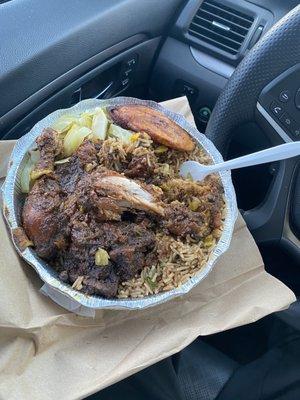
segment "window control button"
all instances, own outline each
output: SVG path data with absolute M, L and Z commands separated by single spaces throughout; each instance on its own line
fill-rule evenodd
M 121 70 L 120 78 L 121 80 L 125 80 L 131 78 L 133 71 L 131 68 L 127 68 L 129 69 L 125 69 Z
M 139 56 L 136 55 L 132 56 L 132 58 L 128 59 L 126 62 L 127 67 L 131 68 L 135 68 L 137 64 L 138 58 L 138 57 Z
M 132 74 L 133 70 L 130 68 L 129 68 L 125 70 L 124 71 L 123 73 L 124 77 L 128 77 Z
M 274 101 L 273 101 L 270 106 L 270 108 L 273 114 L 279 118 L 283 113 L 283 107 L 279 105 L 279 104 Z
M 130 81 L 129 78 L 124 78 L 126 79 L 121 80 L 121 85 L 124 87 L 128 85 Z

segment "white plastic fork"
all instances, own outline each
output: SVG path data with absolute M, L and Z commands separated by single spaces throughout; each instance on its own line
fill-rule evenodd
M 300 155 L 300 142 L 291 142 L 270 148 L 257 152 L 216 164 L 208 165 L 204 165 L 194 161 L 187 161 L 182 164 L 180 168 L 180 175 L 185 178 L 190 175 L 194 181 L 200 181 L 208 175 L 212 173 L 240 168 L 277 161 L 294 157 Z

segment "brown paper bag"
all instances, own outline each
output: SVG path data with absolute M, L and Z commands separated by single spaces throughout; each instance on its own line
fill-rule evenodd
M 18 257 L 8 235 L 2 216 L 0 220 L 0 291 L 1 295 L 0 318 L 0 399 L 24 400 L 81 399 L 181 350 L 200 335 L 207 335 L 252 322 L 268 314 L 285 308 L 296 299 L 294 294 L 282 283 L 265 272 L 262 260 L 256 245 L 240 216 L 237 221 L 230 249 L 222 256 L 209 276 L 188 294 L 153 308 L 137 311 L 97 311 L 95 318 L 82 317 L 66 311 L 39 292 L 42 283 L 35 272 Z M 166 107 L 183 114 L 193 123 L 189 105 L 184 97 L 164 103 Z M 3 177 L 12 143 L 8 142 L 0 142 L 0 172 Z

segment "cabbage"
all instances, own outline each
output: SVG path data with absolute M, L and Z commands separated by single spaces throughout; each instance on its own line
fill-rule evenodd
M 77 124 L 81 126 L 83 126 L 91 129 L 92 127 L 92 122 L 93 118 L 89 113 L 85 112 L 81 114 L 77 121 Z
M 68 157 L 69 156 L 73 154 L 82 143 L 86 137 L 90 135 L 92 133 L 91 129 L 74 124 L 68 132 L 65 137 L 63 143 L 64 151 L 64 155 Z
M 108 125 L 108 120 L 105 112 L 101 107 L 97 107 L 92 110 L 88 110 L 80 114 L 70 115 L 62 115 L 56 120 L 52 126 L 52 128 L 63 136 L 71 129 L 74 124 L 80 127 L 86 127 L 93 130 L 93 137 L 96 141 L 97 139 L 104 140 L 105 138 Z
M 131 138 L 133 134 L 131 131 L 124 129 L 114 124 L 111 124 L 108 131 L 108 135 L 119 139 L 121 141 L 126 144 L 130 144 L 131 142 Z
M 29 157 L 25 163 L 23 170 L 22 170 L 20 179 L 21 189 L 22 193 L 28 193 L 30 189 L 31 184 L 33 180 L 32 177 L 32 171 L 33 171 L 36 164 L 39 160 L 40 158 L 40 154 L 39 150 L 35 149 L 37 150 L 29 150 L 28 155 L 30 156 Z
M 78 121 L 79 117 L 76 115 L 62 115 L 62 116 L 58 118 L 54 124 L 52 126 L 53 129 L 59 133 L 63 133 L 67 131 L 71 128 L 74 123 L 78 123 Z
M 40 153 L 39 150 L 35 149 L 37 150 L 31 150 L 29 151 L 30 157 L 31 160 L 33 164 L 35 164 L 39 161 L 40 157 Z
M 34 164 L 31 159 L 30 156 L 25 163 L 25 164 L 21 173 L 20 180 L 21 189 L 22 193 L 29 193 L 31 180 L 30 175 L 32 171 L 34 168 Z
M 93 138 L 95 140 L 105 140 L 107 134 L 108 122 L 107 118 L 105 114 L 102 109 L 99 109 L 97 113 L 93 115 L 92 125 L 91 130 L 92 128 Z
M 61 134 L 65 133 L 75 124 L 79 126 L 84 127 L 91 128 L 92 122 L 92 117 L 89 113 L 85 112 L 79 115 L 63 115 L 56 120 L 52 127 L 54 130 Z

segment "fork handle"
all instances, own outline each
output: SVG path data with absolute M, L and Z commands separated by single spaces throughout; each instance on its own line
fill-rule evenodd
M 208 168 L 210 172 L 214 172 L 228 170 L 245 167 L 277 161 L 294 157 L 300 155 L 300 142 L 291 142 L 289 143 L 283 144 L 276 146 L 260 151 L 247 155 L 220 163 L 219 164 L 209 165 Z

